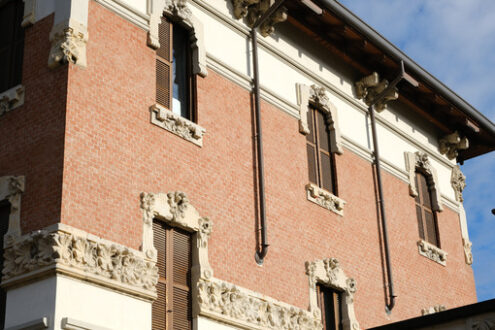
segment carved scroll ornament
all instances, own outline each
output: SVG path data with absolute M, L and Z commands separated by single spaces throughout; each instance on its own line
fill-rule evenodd
M 11 245 L 15 239 L 21 236 L 20 218 L 21 204 L 21 196 L 25 189 L 25 176 L 5 176 L 0 178 L 0 201 L 7 200 L 10 204 L 10 209 L 8 230 L 4 238 L 4 247 Z
M 358 99 L 363 99 L 364 102 L 369 106 L 373 104 L 376 111 L 380 112 L 387 108 L 387 102 L 398 99 L 398 90 L 395 88 L 391 90 L 379 101 L 375 103 L 375 98 L 384 91 L 388 87 L 389 83 L 386 79 L 380 80 L 378 73 L 375 72 L 370 75 L 363 78 L 355 83 L 356 91 L 356 95 Z
M 423 256 L 444 266 L 446 266 L 446 263 L 447 253 L 436 246 L 423 240 L 419 240 L 417 243 L 418 247 L 418 250 L 419 254 Z
M 275 0 L 231 0 L 234 8 L 234 14 L 235 18 L 239 19 L 246 17 L 248 26 L 252 27 L 255 23 L 275 2 Z M 283 22 L 287 19 L 287 8 L 281 7 L 276 11 L 264 22 L 259 27 L 261 35 L 265 37 L 273 33 L 275 24 Z
M 460 169 L 459 165 L 457 165 L 452 168 L 451 180 L 451 184 L 454 191 L 456 200 L 460 202 L 463 202 L 463 197 L 462 193 L 464 189 L 466 186 L 466 178 L 465 176 Z
M 344 206 L 346 202 L 340 198 L 317 186 L 311 183 L 306 185 L 307 197 L 308 200 L 322 207 L 338 214 L 338 215 L 344 216 Z
M 86 66 L 86 46 L 88 39 L 87 27 L 82 24 L 72 21 L 64 22 L 54 27 L 50 34 L 51 47 L 49 56 L 48 65 L 51 69 L 59 65 L 69 63 L 77 64 L 81 66 Z
M 1 93 L 0 94 L 0 116 L 1 116 L 17 107 L 18 107 L 24 104 L 24 86 L 18 85 Z

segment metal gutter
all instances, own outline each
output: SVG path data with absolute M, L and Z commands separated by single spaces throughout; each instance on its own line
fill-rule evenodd
M 323 5 L 342 19 L 374 44 L 398 62 L 403 61 L 409 72 L 415 75 L 415 78 L 420 80 L 441 94 L 441 96 L 458 108 L 467 115 L 476 120 L 480 126 L 484 128 L 488 133 L 495 137 L 495 124 L 459 96 L 454 92 L 425 70 L 390 42 L 336 0 L 319 0 Z

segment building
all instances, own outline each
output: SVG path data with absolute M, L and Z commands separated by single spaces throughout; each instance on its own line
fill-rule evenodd
M 470 243 L 462 201 L 464 177 L 457 164 L 495 149 L 495 125 L 335 1 L 201 0 L 0 0 L 2 39 L 0 49 L 0 129 L 1 135 L 0 190 L 3 249 L 2 283 L 5 329 L 298 329 L 371 328 L 420 316 L 422 311 L 442 305 L 449 309 L 476 302 Z M 259 36 L 251 32 L 252 25 L 259 25 Z

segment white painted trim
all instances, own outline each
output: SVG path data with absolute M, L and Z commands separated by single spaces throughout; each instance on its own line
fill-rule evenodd
M 43 318 L 35 320 L 30 321 L 19 325 L 10 327 L 5 329 L 6 330 L 32 330 L 47 329 L 48 327 L 48 319 L 47 317 L 43 317 Z
M 118 0 L 95 0 L 95 1 L 118 15 L 134 24 L 145 31 L 149 31 L 149 25 L 150 15 L 142 13 L 134 8 L 123 2 Z
M 90 323 L 85 322 L 73 319 L 73 318 L 64 317 L 61 322 L 61 329 L 68 330 L 112 330 L 112 329 L 95 325 Z

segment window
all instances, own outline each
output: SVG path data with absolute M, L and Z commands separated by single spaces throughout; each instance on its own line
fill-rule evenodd
M 317 287 L 318 301 L 318 306 L 320 307 L 322 318 L 323 330 L 342 330 L 342 312 L 341 293 L 330 288 L 318 285 Z
M 326 116 L 320 111 L 310 106 L 307 113 L 308 119 L 307 118 L 309 132 L 306 136 L 307 143 L 308 169 L 309 178 L 310 182 L 323 188 L 335 195 L 337 195 L 337 190 L 334 161 L 334 155 L 330 151 L 330 136 L 328 126 L 326 122 Z
M 187 232 L 167 225 L 154 219 L 153 224 L 153 240 L 158 256 L 157 263 L 159 278 L 157 285 L 157 292 L 158 298 L 153 302 L 152 309 L 152 327 L 154 330 L 177 329 L 192 329 L 191 292 L 190 282 L 191 256 L 191 241 L 192 235 Z
M 172 24 L 167 18 L 163 17 L 159 28 L 159 39 L 160 47 L 156 52 L 156 102 L 176 114 L 192 121 L 196 121 L 194 107 L 195 77 L 192 73 L 192 59 L 189 32 L 178 24 Z
M 433 211 L 432 204 L 432 192 L 426 176 L 423 173 L 416 171 L 415 176 L 417 191 L 417 196 L 415 197 L 416 211 L 420 238 L 434 245 L 440 247 L 439 243 L 436 213 Z
M 21 83 L 24 40 L 24 30 L 21 26 L 24 12 L 24 2 L 17 0 L 0 0 L 0 88 L 0 92 L 5 91 Z
M 4 236 L 8 231 L 10 211 L 10 203 L 4 201 L 0 203 L 0 272 L 3 271 L 3 261 L 4 257 L 3 256 L 4 252 L 3 248 L 4 240 Z M 3 329 L 5 320 L 6 310 L 6 292 L 4 288 L 0 288 L 0 328 Z

